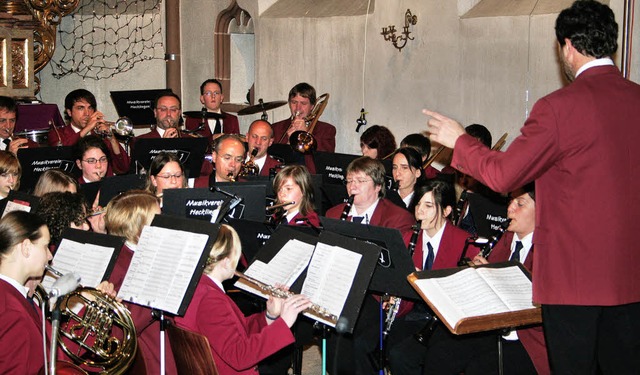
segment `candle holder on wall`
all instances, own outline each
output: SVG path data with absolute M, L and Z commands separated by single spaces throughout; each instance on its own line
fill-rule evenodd
M 391 41 L 395 47 L 400 51 L 404 48 L 408 40 L 415 40 L 410 35 L 409 27 L 412 25 L 416 25 L 417 21 L 417 16 L 411 13 L 410 9 L 407 9 L 405 16 L 405 24 L 402 31 L 400 35 L 396 35 L 395 25 L 391 25 L 387 27 L 383 27 L 381 33 L 386 41 Z

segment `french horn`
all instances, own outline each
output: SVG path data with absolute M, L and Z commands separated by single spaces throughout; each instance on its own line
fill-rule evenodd
M 57 342 L 59 347 L 73 363 L 88 373 L 117 375 L 124 374 L 134 361 L 137 350 L 137 338 L 134 322 L 128 309 L 121 303 L 94 288 L 82 287 L 62 297 L 59 301 L 61 316 Z M 40 283 L 35 290 L 34 298 L 40 305 L 45 304 L 45 311 L 49 312 L 47 292 Z

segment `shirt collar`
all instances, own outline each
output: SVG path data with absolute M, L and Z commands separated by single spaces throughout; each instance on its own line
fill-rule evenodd
M 1 274 L 0 275 L 0 279 L 4 280 L 5 281 L 11 285 L 26 299 L 27 297 L 28 287 L 22 285 L 17 281 L 5 275 Z
M 614 66 L 614 63 L 611 58 L 607 57 L 604 58 L 596 59 L 588 62 L 581 66 L 576 73 L 576 78 L 583 72 L 588 69 L 593 67 L 602 66 Z

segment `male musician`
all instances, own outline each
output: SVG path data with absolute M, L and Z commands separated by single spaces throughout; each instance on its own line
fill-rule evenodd
M 17 109 L 16 102 L 10 97 L 4 96 L 0 96 L 0 150 L 7 150 L 16 155 L 19 148 L 32 147 L 39 147 L 36 143 L 23 138 L 12 138 L 15 128 L 17 113 Z
M 266 121 L 262 120 L 255 120 L 250 126 L 246 135 L 248 146 L 248 154 L 245 161 L 249 161 L 251 157 L 251 154 L 254 149 L 258 150 L 257 154 L 253 159 L 254 164 L 259 167 L 259 176 L 269 176 L 270 169 L 275 168 L 282 164 L 282 163 L 267 154 L 268 147 L 273 143 L 273 131 L 270 124 Z
M 220 107 L 224 99 L 222 85 L 217 79 L 207 79 L 200 85 L 200 101 L 206 109 L 207 112 L 217 113 L 223 115 L 224 119 L 207 119 L 204 128 L 197 133 L 208 138 L 211 142 L 214 134 L 239 134 L 239 127 L 238 118 L 231 114 L 221 111 Z M 185 127 L 191 131 L 200 127 L 202 118 L 186 118 Z
M 246 154 L 245 148 L 243 142 L 237 135 L 229 134 L 220 137 L 216 140 L 214 150 L 212 154 L 213 162 L 215 166 L 213 176 L 202 176 L 195 180 L 195 187 L 209 187 L 209 178 L 214 178 L 216 182 L 231 182 L 231 178 L 236 179 L 240 170 Z
M 299 83 L 292 88 L 289 93 L 288 101 L 291 114 L 291 118 L 280 121 L 272 125 L 274 133 L 273 136 L 277 144 L 288 144 L 291 134 L 296 131 L 309 131 L 308 126 L 305 120 L 312 111 L 316 103 L 316 89 L 307 83 Z M 317 143 L 317 151 L 335 152 L 335 144 L 336 128 L 332 125 L 318 120 L 312 133 Z M 312 155 L 305 155 L 304 162 L 311 174 L 315 174 L 315 166 Z
M 156 120 L 156 126 L 149 132 L 141 135 L 135 138 L 179 138 L 180 135 L 178 129 L 180 121 L 181 111 L 181 99 L 175 94 L 170 92 L 161 94 L 154 100 L 153 107 L 154 116 Z
M 97 110 L 97 105 L 95 96 L 87 90 L 83 89 L 77 89 L 70 92 L 65 98 L 65 116 L 68 120 L 68 124 L 60 128 L 53 128 L 49 131 L 48 138 L 48 142 L 50 146 L 73 146 L 82 138 L 95 133 L 97 131 L 106 134 L 110 132 L 109 127 L 105 122 L 103 113 Z M 105 138 L 105 142 L 111 157 L 115 173 L 125 173 L 128 171 L 130 160 L 126 152 L 115 137 L 112 135 Z
M 618 27 L 612 9 L 596 1 L 577 1 L 559 14 L 555 26 L 559 54 L 566 74 L 572 83 L 541 99 L 536 103 L 519 136 L 504 153 L 492 151 L 464 133 L 462 126 L 453 120 L 430 110 L 422 111 L 431 117 L 428 122 L 431 139 L 454 149 L 452 164 L 457 169 L 473 176 L 496 191 L 507 191 L 530 181 L 536 180 L 537 210 L 533 284 L 533 302 L 542 304 L 543 322 L 552 371 L 559 373 L 597 373 L 635 373 L 640 366 L 640 285 L 633 259 L 637 258 L 637 224 L 640 220 L 640 183 L 638 167 L 640 158 L 640 128 L 635 124 L 640 115 L 640 86 L 623 78 L 611 59 L 617 48 Z
M 444 326 L 440 325 L 434 332 L 429 342 L 429 348 L 424 361 L 426 373 L 498 373 L 498 357 L 495 332 L 457 336 L 450 333 Z M 535 224 L 535 192 L 533 182 L 513 192 L 511 202 L 508 209 L 508 218 L 512 220 L 504 235 L 493 249 L 488 258 L 492 262 L 519 261 L 533 272 L 533 240 Z M 550 374 L 549 364 L 542 327 L 537 326 L 516 330 L 502 337 L 504 374 Z M 473 260 L 474 265 L 487 264 L 487 260 L 479 254 Z

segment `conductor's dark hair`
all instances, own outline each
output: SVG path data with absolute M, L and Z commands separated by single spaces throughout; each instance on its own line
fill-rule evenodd
M 613 55 L 617 51 L 618 24 L 616 23 L 614 14 L 610 7 L 597 1 L 589 0 L 578 0 L 573 3 L 571 7 L 563 10 L 557 17 L 555 28 L 557 41 L 562 47 L 566 44 L 565 39 L 570 40 L 574 48 L 584 55 L 597 58 L 601 58 Z

